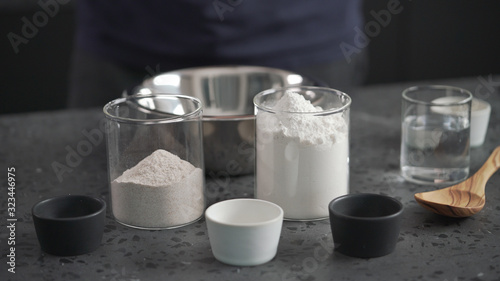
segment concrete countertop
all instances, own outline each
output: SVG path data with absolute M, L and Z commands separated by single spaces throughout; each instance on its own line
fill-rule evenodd
M 487 137 L 483 146 L 471 149 L 471 174 L 477 171 L 495 147 L 500 144 L 500 95 L 493 82 L 500 83 L 500 77 L 483 77 L 374 86 L 360 89 L 352 93 L 350 151 L 350 193 L 370 192 L 389 195 L 401 200 L 405 207 L 403 224 L 395 252 L 383 257 L 370 259 L 362 259 L 345 256 L 335 251 L 328 220 L 309 222 L 284 222 L 277 255 L 271 262 L 255 267 L 235 267 L 219 263 L 212 255 L 204 219 L 187 226 L 171 230 L 149 231 L 128 228 L 114 221 L 108 208 L 105 230 L 101 247 L 94 252 L 78 256 L 62 257 L 49 255 L 41 251 L 36 236 L 31 215 L 31 208 L 36 202 L 49 197 L 66 194 L 82 194 L 98 196 L 109 202 L 105 141 L 101 125 L 104 118 L 101 109 L 59 111 L 4 115 L 0 117 L 0 157 L 3 171 L 0 180 L 3 191 L 0 201 L 1 232 L 0 237 L 0 280 L 434 280 L 500 280 L 500 173 L 493 175 L 486 187 L 486 207 L 477 215 L 464 219 L 455 219 L 438 216 L 420 207 L 413 198 L 413 194 L 431 188 L 405 182 L 399 173 L 401 91 L 408 86 L 420 84 L 446 84 L 466 88 L 493 105 Z M 207 176 L 206 193 L 209 204 L 225 199 L 253 196 L 254 175 L 229 177 L 224 172 Z M 9 218 L 7 199 L 7 174 L 10 167 L 15 167 L 15 215 Z M 15 273 L 9 272 L 9 265 L 12 246 L 15 253 Z M 6 228 L 15 219 L 15 229 Z M 63 172 L 53 167 L 67 166 Z M 93 142 L 86 136 L 94 132 Z M 14 240 L 16 245 L 8 244 Z

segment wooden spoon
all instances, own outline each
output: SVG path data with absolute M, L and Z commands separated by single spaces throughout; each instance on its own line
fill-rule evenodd
M 485 204 L 485 186 L 488 180 L 500 167 L 500 145 L 492 153 L 480 169 L 471 177 L 464 181 L 452 186 L 437 190 L 415 194 L 414 196 L 417 202 L 423 207 L 438 214 L 451 217 L 469 217 L 481 211 Z

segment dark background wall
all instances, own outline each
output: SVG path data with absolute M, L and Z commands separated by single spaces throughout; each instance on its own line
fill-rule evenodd
M 58 5 L 59 11 L 52 16 L 48 15 L 34 0 L 0 0 L 0 91 L 2 98 L 0 105 L 0 113 L 26 112 L 31 111 L 61 109 L 65 107 L 68 79 L 68 71 L 73 43 L 73 36 L 75 27 L 74 18 L 74 11 L 72 3 Z M 15 34 L 25 39 L 8 39 L 9 34 Z M 16 53 L 10 41 L 18 42 Z M 29 26 L 26 21 L 31 22 L 35 28 L 22 27 Z
M 372 39 L 368 48 L 371 61 L 368 83 L 377 83 L 431 79 L 483 75 L 500 72 L 500 1 L 474 0 L 400 0 L 402 11 L 392 17 L 390 22 L 386 27 L 382 27 L 380 34 Z M 365 0 L 364 11 L 367 23 L 374 20 L 373 14 L 388 7 L 389 0 Z
M 369 42 L 368 46 L 359 46 L 367 49 L 370 56 L 370 67 L 366 83 L 370 84 L 458 77 L 487 75 L 491 73 L 500 73 L 500 1 L 482 0 L 365 0 L 364 11 L 366 18 L 365 29 Z M 0 103 L 0 114 L 44 110 L 63 109 L 66 101 L 68 76 L 75 25 L 74 20 L 74 5 L 66 0 L 59 0 L 58 10 L 49 16 L 35 0 L 1 0 L 0 5 L 0 87 L 3 99 Z M 16 54 L 8 34 L 22 35 L 26 19 L 32 23 L 38 24 L 25 40 L 17 46 L 18 51 Z M 398 7 L 391 12 L 391 7 Z

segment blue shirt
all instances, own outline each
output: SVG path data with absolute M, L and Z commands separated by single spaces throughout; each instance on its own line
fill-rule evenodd
M 339 45 L 344 42 L 352 45 L 355 35 L 355 26 L 362 28 L 361 0 L 174 0 L 147 0 L 143 1 L 131 0 L 110 1 L 96 0 L 78 0 L 77 33 L 77 45 L 80 49 L 119 64 L 142 70 L 146 67 L 160 66 L 162 70 L 169 70 L 195 66 L 229 64 L 261 65 L 287 69 L 344 59 Z

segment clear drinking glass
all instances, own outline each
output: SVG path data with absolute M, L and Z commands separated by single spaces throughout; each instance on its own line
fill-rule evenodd
M 313 220 L 324 219 L 328 217 L 328 205 L 331 200 L 349 192 L 349 115 L 351 99 L 348 95 L 334 89 L 302 86 L 266 90 L 256 95 L 254 99 L 256 118 L 256 165 L 255 198 L 271 201 L 284 209 L 284 218 L 288 220 Z
M 182 226 L 196 221 L 202 217 L 205 208 L 204 189 L 204 168 L 202 144 L 202 109 L 200 101 L 192 97 L 177 95 L 150 95 L 148 96 L 131 96 L 114 100 L 104 106 L 107 123 L 106 128 L 109 181 L 112 212 L 117 221 L 127 226 L 144 229 L 162 229 Z
M 402 176 L 408 181 L 423 184 L 452 184 L 466 179 L 469 173 L 470 127 L 470 119 L 472 95 L 469 91 L 456 87 L 437 85 L 411 87 L 402 92 L 402 134 L 400 163 Z

